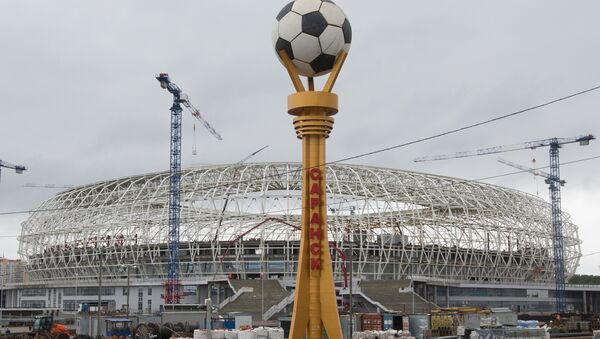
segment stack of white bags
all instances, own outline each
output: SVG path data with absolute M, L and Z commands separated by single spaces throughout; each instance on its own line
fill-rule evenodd
M 212 339 L 284 339 L 284 333 L 283 329 L 279 328 L 258 327 L 254 329 L 248 330 L 223 330 L 221 329 L 211 330 Z M 194 330 L 194 335 L 193 339 L 203 339 L 207 339 L 207 330 Z M 193 338 L 179 338 L 182 339 L 191 339 Z

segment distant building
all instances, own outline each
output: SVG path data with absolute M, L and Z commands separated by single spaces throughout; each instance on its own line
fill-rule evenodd
M 10 298 L 13 294 L 6 291 L 10 286 L 20 285 L 24 283 L 25 279 L 24 276 L 24 266 L 22 261 L 18 259 L 15 260 L 2 257 L 0 259 L 0 307 L 6 307 L 6 305 L 14 305 L 13 300 Z
M 25 281 L 24 268 L 23 262 L 19 259 L 14 259 L 0 258 L 0 285 L 4 286 L 6 285 L 23 283 Z

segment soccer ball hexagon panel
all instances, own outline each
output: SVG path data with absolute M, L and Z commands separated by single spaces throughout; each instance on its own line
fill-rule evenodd
M 311 77 L 323 75 L 329 73 L 334 65 L 336 58 L 342 50 L 349 51 L 352 37 L 350 24 L 345 14 L 336 4 L 329 0 L 297 0 L 289 3 L 278 13 L 273 29 L 273 44 L 277 54 L 282 49 L 286 51 L 300 75 Z

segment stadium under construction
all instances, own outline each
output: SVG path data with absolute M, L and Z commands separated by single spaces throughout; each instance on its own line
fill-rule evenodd
M 433 308 L 463 306 L 508 307 L 520 313 L 554 312 L 554 266 L 550 205 L 540 198 L 515 190 L 468 180 L 392 169 L 332 163 L 326 169 L 329 235 L 338 303 L 341 313 L 347 309 L 351 289 L 354 312 L 426 313 Z M 41 204 L 23 225 L 19 243 L 19 252 L 25 266 L 23 281 L 4 284 L 3 307 L 43 307 L 74 311 L 79 304 L 97 305 L 100 270 L 102 278 L 101 307 L 108 310 L 130 309 L 132 313 L 157 313 L 164 304 L 161 294 L 168 267 L 168 207 L 169 173 L 163 172 L 106 181 L 66 190 Z M 301 186 L 301 165 L 296 163 L 257 163 L 198 167 L 184 170 L 181 177 L 181 217 L 179 261 L 184 303 L 202 303 L 209 296 L 222 312 L 250 312 L 258 319 L 274 319 L 291 313 L 300 236 Z M 600 308 L 600 286 L 567 285 L 566 301 L 568 310 L 576 312 L 597 312 Z M 563 211 L 564 263 L 568 278 L 576 271 L 581 253 L 577 227 Z

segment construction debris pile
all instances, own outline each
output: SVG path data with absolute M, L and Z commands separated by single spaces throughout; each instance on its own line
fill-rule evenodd
M 486 326 L 471 332 L 470 339 L 509 339 L 513 338 L 526 339 L 550 339 L 550 329 L 545 324 L 542 328 L 537 320 L 517 320 L 516 325 L 518 326 Z M 503 318 L 507 319 L 509 317 L 505 314 Z

